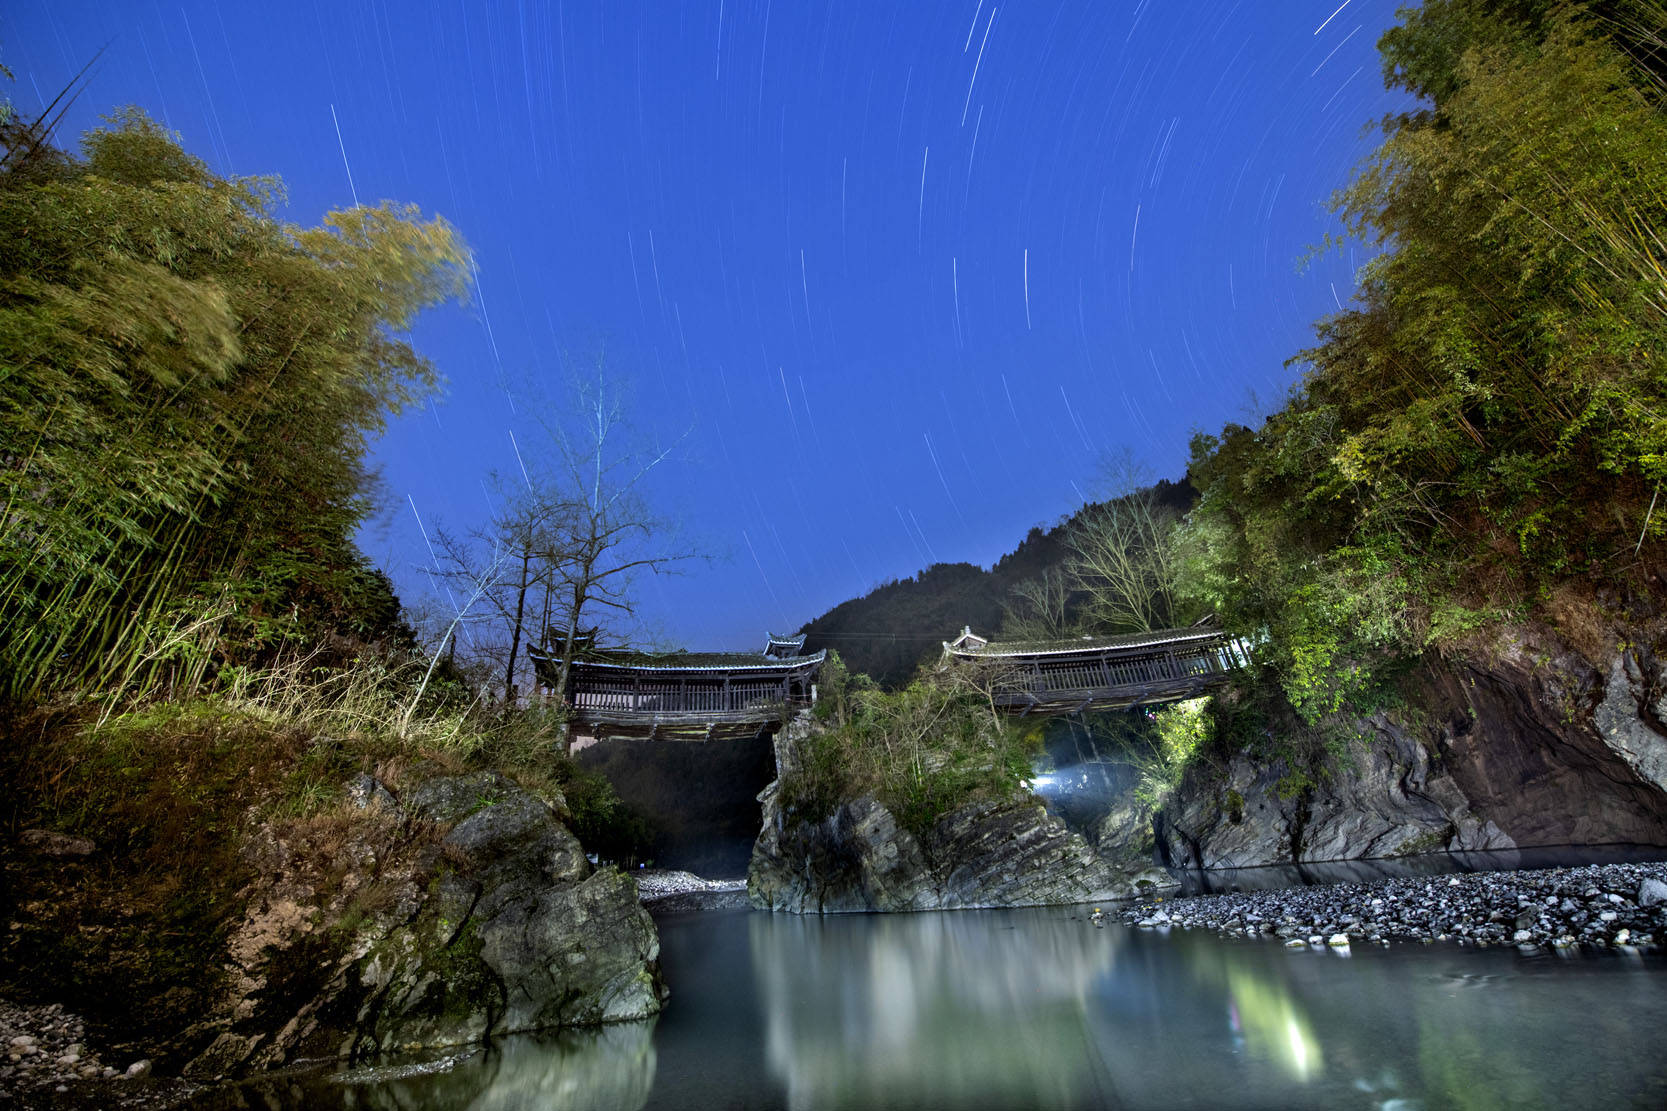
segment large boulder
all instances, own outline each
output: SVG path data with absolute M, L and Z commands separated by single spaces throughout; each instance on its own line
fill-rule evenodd
M 894 815 L 876 799 L 866 796 L 847 800 L 826 817 L 810 818 L 790 813 L 781 803 L 778 777 L 760 796 L 765 820 L 747 873 L 749 898 L 754 907 L 802 913 L 901 911 L 1075 903 L 1129 897 L 1143 893 L 1097 855 L 1091 846 L 1028 794 L 975 801 L 942 816 L 920 837 L 899 825 Z M 797 742 L 812 725 L 803 717 L 777 736 L 778 770 L 797 767 Z
M 1449 776 L 1433 768 L 1427 751 L 1406 733 L 1377 717 L 1364 739 L 1354 740 L 1320 783 L 1294 795 L 1282 793 L 1283 764 L 1258 764 L 1242 753 L 1233 755 L 1222 774 L 1204 768 L 1187 775 L 1158 820 L 1165 856 L 1174 866 L 1221 869 L 1283 864 L 1396 857 L 1435 851 L 1510 849 L 1514 843 L 1491 823 L 1480 822 L 1469 809 L 1467 800 Z
M 1151 807 L 1137 798 L 1131 788 L 1110 796 L 1107 807 L 1092 832 L 1095 851 L 1120 879 L 1132 895 L 1142 897 L 1177 890 L 1181 886 L 1168 871 L 1156 864 L 1157 855 L 1154 816 Z
M 345 824 L 346 844 L 331 855 L 332 869 L 265 826 L 248 851 L 263 875 L 248 891 L 249 909 L 229 942 L 231 991 L 224 1008 L 194 1031 L 209 1046 L 192 1060 L 187 1072 L 206 1076 L 318 1057 L 360 1059 L 380 1052 L 469 1044 L 502 1034 L 642 1018 L 659 1012 L 666 995 L 658 970 L 658 937 L 629 877 L 611 869 L 594 870 L 550 803 L 496 773 L 432 776 L 395 795 L 382 784 L 355 784 L 351 793 L 364 815 Z
M 804 913 L 906 911 L 1076 903 L 1133 896 L 1086 842 L 1032 799 L 1018 796 L 1007 800 L 975 802 L 941 817 L 921 840 L 899 825 L 889 810 L 870 796 L 851 800 L 820 821 L 790 820 L 766 805 L 766 825 L 756 845 L 748 876 L 749 899 L 756 908 Z
M 1508 630 L 1488 654 L 1474 659 L 1426 659 L 1407 682 L 1415 715 L 1378 713 L 1355 722 L 1359 733 L 1317 781 L 1296 794 L 1282 793 L 1283 764 L 1257 764 L 1244 752 L 1231 757 L 1224 769 L 1192 768 L 1159 817 L 1160 848 L 1172 865 L 1210 869 L 1395 857 L 1427 852 L 1496 852 L 1529 847 L 1623 843 L 1667 845 L 1667 676 L 1648 636 L 1605 649 L 1598 666 L 1549 629 L 1535 626 Z

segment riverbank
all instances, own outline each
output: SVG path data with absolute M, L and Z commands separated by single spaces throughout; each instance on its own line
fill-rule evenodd
M 0 1106 L 41 1107 L 167 1107 L 179 1103 L 199 1089 L 181 1080 L 152 1078 L 149 1059 L 134 1060 L 123 1069 L 103 1063 L 99 1047 L 89 1041 L 85 1020 L 58 1004 L 27 1005 L 0 998 L 0 1047 L 6 1054 L 0 1065 Z
M 1288 946 L 1451 941 L 1480 946 L 1513 945 L 1573 951 L 1580 948 L 1650 950 L 1667 944 L 1667 863 L 1629 863 L 1505 872 L 1482 872 L 1139 901 L 1117 912 L 1118 920 L 1135 927 L 1205 929 L 1228 937 L 1282 937 Z
M 745 879 L 706 879 L 686 871 L 659 869 L 641 869 L 631 873 L 636 881 L 640 901 L 645 909 L 654 914 L 741 908 L 748 905 Z

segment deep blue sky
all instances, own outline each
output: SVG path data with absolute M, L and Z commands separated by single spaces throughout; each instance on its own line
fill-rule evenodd
M 1301 267 L 1306 248 L 1336 226 L 1324 203 L 1376 140 L 1366 126 L 1401 103 L 1382 89 L 1375 40 L 1393 20 L 1394 0 L 1167 2 L 1161 0 L 513 2 L 146 3 L 12 0 L 0 12 L 0 57 L 17 75 L 11 98 L 28 112 L 106 48 L 64 132 L 68 138 L 115 105 L 135 102 L 183 134 L 187 146 L 223 173 L 279 173 L 288 185 L 287 220 L 314 224 L 327 209 L 391 197 L 446 216 L 473 246 L 480 275 L 473 304 L 431 312 L 416 338 L 448 380 L 442 399 L 397 421 L 375 449 L 389 496 L 361 543 L 411 600 L 425 592 L 427 553 L 411 509 L 460 531 L 487 513 L 486 473 L 519 474 L 510 433 L 536 466 L 542 435 L 531 415 L 540 391 L 561 397 L 560 352 L 606 361 L 634 390 L 634 415 L 645 441 L 677 446 L 654 476 L 654 497 L 715 559 L 678 577 L 641 583 L 645 634 L 692 647 L 756 647 L 764 628 L 790 629 L 836 603 L 937 560 L 987 563 L 1094 494 L 1098 460 L 1128 449 L 1156 477 L 1182 474 L 1189 437 L 1277 401 L 1296 373 L 1284 361 L 1309 343 L 1314 320 L 1348 302 L 1359 257 L 1334 253 Z

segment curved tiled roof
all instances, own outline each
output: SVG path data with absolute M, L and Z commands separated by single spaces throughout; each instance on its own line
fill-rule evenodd
M 575 668 L 601 668 L 624 671 L 686 672 L 693 671 L 752 671 L 775 672 L 800 669 L 822 663 L 827 651 L 822 650 L 809 655 L 780 658 L 764 656 L 756 653 L 728 652 L 628 653 L 610 653 L 604 658 L 593 657 L 574 661 Z
M 989 658 L 1077 654 L 1119 649 L 1132 649 L 1220 638 L 1226 635 L 1219 628 L 1194 627 L 1180 629 L 1154 630 L 1146 632 L 1050 640 L 999 642 L 991 642 L 979 647 L 953 647 L 946 642 L 945 649 L 958 656 Z

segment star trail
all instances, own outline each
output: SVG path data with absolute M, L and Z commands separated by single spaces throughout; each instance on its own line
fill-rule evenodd
M 474 250 L 472 301 L 427 314 L 411 336 L 447 379 L 442 397 L 397 419 L 373 447 L 387 507 L 359 539 L 410 602 L 434 594 L 420 520 L 462 530 L 488 513 L 483 477 L 520 477 L 549 443 L 538 416 L 571 367 L 597 363 L 630 387 L 632 421 L 644 443 L 673 451 L 652 476 L 652 498 L 712 560 L 643 589 L 642 640 L 707 647 L 753 647 L 766 627 L 786 631 L 858 592 L 939 559 L 986 563 L 1089 498 L 1102 460 L 1128 452 L 1155 478 L 1182 474 L 1191 433 L 1254 420 L 1292 386 L 1315 321 L 1349 302 L 1360 253 L 1308 253 L 1336 224 L 1325 203 L 1375 142 L 1374 121 L 1404 104 L 1381 88 L 1375 45 L 1398 5 L 1381 0 L 1298 2 L 852 2 L 462 3 L 146 4 L 19 0 L 0 14 L 0 59 L 17 74 L 8 94 L 21 111 L 36 111 L 96 56 L 86 89 L 61 127 L 63 141 L 121 104 L 141 105 L 219 173 L 278 173 L 288 188 L 283 219 L 313 225 L 330 209 L 392 198 L 447 217 Z

